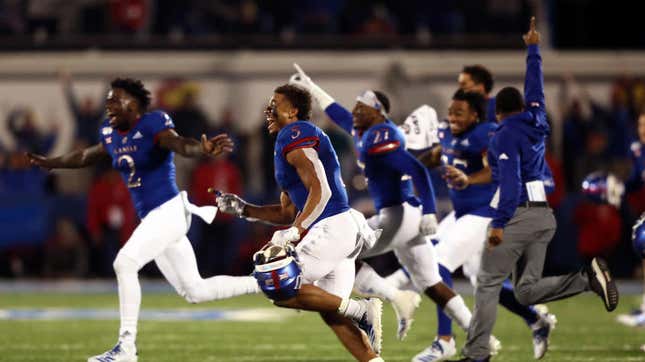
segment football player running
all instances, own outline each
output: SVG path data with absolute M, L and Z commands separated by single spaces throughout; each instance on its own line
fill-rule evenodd
M 305 74 L 299 66 L 295 65 L 297 72 L 289 81 L 310 91 L 320 106 L 333 121 L 352 136 L 359 155 L 359 163 L 368 181 L 368 190 L 375 204 L 377 215 L 369 219 L 370 227 L 382 229 L 383 233 L 373 248 L 361 252 L 359 259 L 370 257 L 393 251 L 401 264 L 406 267 L 417 290 L 421 291 L 442 308 L 465 330 L 470 322 L 471 314 L 461 297 L 443 283 L 439 274 L 434 248 L 425 236 L 435 233 L 437 225 L 434 195 L 428 171 L 415 157 L 405 150 L 405 138 L 388 116 L 389 100 L 382 93 L 369 90 L 358 96 L 356 105 L 351 113 L 337 102 Z M 386 289 L 390 287 L 387 282 L 375 283 L 374 278 L 361 277 L 363 271 L 376 275 L 364 262 L 358 275 L 356 287 L 360 290 L 369 289 L 391 301 L 396 301 L 397 293 Z M 400 321 L 398 337 L 403 338 L 409 326 L 394 304 Z M 413 185 L 420 196 L 415 196 Z M 360 285 L 371 282 L 371 286 Z
M 196 303 L 260 292 L 254 277 L 217 276 L 205 279 L 200 276 L 191 244 L 186 236 L 191 220 L 191 214 L 195 214 L 210 223 L 218 210 L 213 206 L 199 208 L 189 203 L 185 192 L 179 192 L 175 179 L 174 152 L 187 157 L 217 156 L 232 150 L 233 143 L 224 133 L 208 140 L 204 134 L 201 141 L 180 136 L 174 130 L 174 125 L 170 117 L 162 111 L 147 111 L 151 101 L 150 93 L 140 81 L 128 78 L 118 78 L 112 81 L 105 108 L 107 116 L 100 129 L 101 143 L 57 157 L 50 158 L 33 154 L 27 155 L 32 164 L 48 169 L 87 167 L 105 159 L 111 159 L 113 167 L 120 172 L 129 190 L 141 221 L 114 261 L 114 269 L 117 277 L 121 322 L 117 345 L 103 354 L 88 358 L 88 362 L 137 362 L 136 340 L 138 319 L 141 301 L 141 291 L 137 272 L 147 263 L 154 260 L 161 272 L 179 294 L 191 303 Z
M 434 110 L 427 106 L 420 107 L 408 117 L 402 126 L 410 145 L 417 152 L 427 151 L 419 157 L 430 168 L 442 166 L 443 175 L 449 186 L 449 193 L 454 210 L 441 221 L 437 233 L 432 236 L 438 243 L 436 247 L 440 271 L 444 281 L 449 285 L 453 285 L 451 275 L 459 266 L 474 286 L 485 241 L 487 228 L 491 220 L 491 210 L 488 205 L 493 196 L 495 188 L 491 181 L 490 169 L 485 158 L 490 136 L 497 126 L 481 116 L 486 114 L 485 99 L 478 93 L 459 90 L 454 94 L 449 108 L 447 123 L 439 123 Z M 523 318 L 532 331 L 533 336 L 534 356 L 537 360 L 543 357 L 548 347 L 548 338 L 557 321 L 554 315 L 548 313 L 544 306 L 539 313 L 534 307 L 521 305 L 515 297 L 511 285 L 506 282 L 500 294 L 500 303 L 510 311 Z M 440 361 L 454 356 L 457 352 L 452 334 L 451 320 L 438 308 L 438 337 L 431 346 L 417 356 L 417 360 Z
M 272 300 L 278 306 L 319 312 L 324 321 L 334 331 L 345 347 L 358 361 L 383 361 L 378 355 L 381 348 L 381 316 L 382 302 L 376 298 L 356 300 L 349 299 L 354 281 L 356 255 L 364 248 L 368 248 L 376 241 L 377 235 L 369 226 L 363 215 L 349 207 L 347 193 L 341 178 L 339 161 L 328 137 L 322 130 L 309 121 L 311 110 L 311 95 L 305 90 L 292 85 L 284 85 L 275 89 L 266 112 L 268 133 L 277 134 L 274 153 L 275 178 L 282 191 L 279 204 L 258 206 L 247 203 L 236 195 L 224 193 L 216 197 L 220 211 L 253 220 L 259 220 L 280 225 L 291 225 L 286 229 L 276 231 L 269 244 L 280 246 L 296 243 L 295 252 L 301 266 L 302 286 L 298 283 L 290 284 L 283 294 Z M 272 285 L 280 283 L 283 275 L 276 275 Z M 362 329 L 369 338 L 369 343 L 363 338 Z

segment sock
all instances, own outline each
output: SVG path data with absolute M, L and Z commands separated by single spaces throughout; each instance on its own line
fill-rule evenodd
M 242 295 L 260 293 L 261 290 L 256 279 L 251 276 L 229 276 L 221 275 L 205 279 L 203 284 L 207 290 L 208 300 L 224 299 Z
M 358 321 L 362 318 L 365 313 L 366 313 L 367 309 L 363 302 L 347 298 L 342 299 L 342 300 L 338 310 L 339 313 L 353 320 Z
M 368 361 L 369 362 L 384 362 L 384 361 L 381 357 L 377 357 L 375 358 Z
M 374 270 L 368 263 L 363 263 L 355 278 L 354 287 L 361 293 L 367 295 L 373 295 L 391 302 L 396 296 L 398 289 L 389 283 L 377 273 Z
M 438 323 L 437 336 L 452 336 L 452 321 L 439 305 L 436 306 Z M 439 264 L 439 272 L 441 276 L 443 281 L 448 287 L 452 288 L 453 284 L 450 271 L 446 268 L 443 265 Z
M 519 303 L 516 298 L 514 294 L 512 286 L 508 280 L 503 283 L 502 288 L 500 292 L 499 303 L 511 312 L 523 318 L 528 325 L 530 326 L 537 322 L 540 317 L 536 310 L 531 306 L 525 306 Z
M 465 304 L 463 299 L 460 295 L 456 295 L 449 300 L 446 304 L 444 308 L 444 312 L 465 331 L 467 332 L 472 316 L 471 312 Z
M 126 343 L 136 343 L 137 325 L 141 301 L 141 290 L 138 278 L 138 266 L 134 260 L 124 255 L 119 255 L 115 261 L 114 266 L 117 278 L 120 310 L 120 321 L 119 340 Z

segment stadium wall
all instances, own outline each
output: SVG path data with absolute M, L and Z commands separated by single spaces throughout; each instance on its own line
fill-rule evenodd
M 143 79 L 150 89 L 155 89 L 163 79 L 176 78 L 198 81 L 201 91 L 200 103 L 214 122 L 225 107 L 233 107 L 241 131 L 250 130 L 262 121 L 262 109 L 273 88 L 286 80 L 293 72 L 292 63 L 297 62 L 323 87 L 345 105 L 352 106 L 355 95 L 366 88 L 384 89 L 392 95 L 395 117 L 402 117 L 422 102 L 434 106 L 441 115 L 445 115 L 446 105 L 455 89 L 456 76 L 464 64 L 480 63 L 489 67 L 496 77 L 496 90 L 509 83 L 521 87 L 524 74 L 524 53 L 515 51 L 483 52 L 457 52 L 393 51 L 387 52 L 283 51 L 183 52 L 104 52 L 100 51 L 4 53 L 0 57 L 0 143 L 11 146 L 12 142 L 5 130 L 6 111 L 17 105 L 32 106 L 37 113 L 40 127 L 58 127 L 60 136 L 52 152 L 57 154 L 69 149 L 73 135 L 73 124 L 57 76 L 59 70 L 64 69 L 72 73 L 77 95 L 93 94 L 98 98 L 103 95 L 105 84 L 110 78 L 119 75 L 129 75 Z M 559 86 L 564 75 L 572 73 L 597 103 L 608 104 L 611 82 L 622 75 L 641 75 L 645 69 L 645 52 L 557 52 L 543 51 L 545 67 L 547 103 L 557 127 L 560 121 Z M 561 142 L 559 132 L 554 132 L 556 144 Z

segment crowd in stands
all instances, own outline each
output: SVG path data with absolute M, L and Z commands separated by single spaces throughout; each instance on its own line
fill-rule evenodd
M 57 127 L 43 130 L 34 126 L 35 112 L 26 107 L 16 107 L 5 112 L 13 145 L 0 145 L 0 277 L 42 276 L 49 277 L 108 277 L 112 275 L 112 262 L 118 250 L 138 223 L 128 192 L 118 173 L 105 163 L 79 173 L 49 172 L 29 166 L 23 152 L 48 153 L 57 137 Z M 596 255 L 604 255 L 622 261 L 613 264 L 619 276 L 632 276 L 638 261 L 630 246 L 630 227 L 637 216 L 645 210 L 645 190 L 637 190 L 626 197 L 620 208 L 592 202 L 580 194 L 580 184 L 585 175 L 595 170 L 608 170 L 625 180 L 630 172 L 630 144 L 637 139 L 636 121 L 645 103 L 645 82 L 634 78 L 616 79 L 611 89 L 611 105 L 604 106 L 594 101 L 572 77 L 564 77 L 560 85 L 562 121 L 554 131 L 563 135 L 562 149 L 558 150 L 552 146 L 547 157 L 555 178 L 556 190 L 548 198 L 556 212 L 559 228 L 550 249 L 546 272 L 560 272 L 577 267 L 583 259 Z M 210 187 L 242 195 L 251 202 L 277 201 L 278 194 L 273 176 L 273 142 L 261 121 L 253 132 L 241 133 L 237 130 L 234 112 L 226 106 L 214 123 L 199 105 L 199 83 L 170 78 L 155 89 L 156 108 L 164 109 L 173 117 L 178 133 L 198 139 L 203 132 L 211 136 L 225 131 L 236 141 L 236 150 L 231 156 L 215 159 L 205 158 L 197 161 L 176 157 L 177 177 L 180 189 L 187 189 L 193 202 L 199 205 L 214 204 L 214 197 L 205 191 Z M 249 272 L 251 256 L 271 235 L 272 227 L 219 215 L 211 226 L 195 218 L 188 236 L 195 248 L 200 270 L 204 276 L 219 274 L 245 274 Z M 97 142 L 98 128 L 103 115 L 102 100 L 76 95 L 70 75 L 61 72 L 61 85 L 74 119 L 76 134 L 74 147 L 85 147 Z M 365 183 L 360 181 L 350 139 L 328 122 L 322 122 L 340 156 L 345 180 L 354 206 L 369 213 L 371 208 L 365 197 Z M 435 187 L 439 200 L 446 200 L 447 194 L 440 177 L 434 171 Z M 143 273 L 156 274 L 155 266 L 148 266 Z M 319 120 L 325 117 L 319 113 L 313 118 Z

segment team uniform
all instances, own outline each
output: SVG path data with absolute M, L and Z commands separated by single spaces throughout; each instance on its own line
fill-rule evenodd
M 322 184 L 322 194 L 321 201 L 307 219 L 302 222 L 302 227 L 306 228 L 307 232 L 295 248 L 302 267 L 303 283 L 313 283 L 324 290 L 345 299 L 350 295 L 354 281 L 355 268 L 354 261 L 361 249 L 371 247 L 376 238 L 362 214 L 350 208 L 345 186 L 342 182 L 339 161 L 328 137 L 321 129 L 306 121 L 297 121 L 282 128 L 277 136 L 274 153 L 275 177 L 278 184 L 289 197 L 299 212 L 303 211 L 308 195 L 308 191 L 303 184 L 295 168 L 287 162 L 286 155 L 293 150 L 302 149 L 308 159 L 313 163 L 317 178 Z
M 202 280 L 197 267 L 196 258 L 190 242 L 186 236 L 191 220 L 191 215 L 195 214 L 210 223 L 218 210 L 214 207 L 196 207 L 189 202 L 186 193 L 178 190 L 175 180 L 174 152 L 159 147 L 156 135 L 165 130 L 175 128 L 172 120 L 166 113 L 157 111 L 144 114 L 128 132 L 121 132 L 110 127 L 107 118 L 102 124 L 100 131 L 100 141 L 112 160 L 112 166 L 119 171 L 128 188 L 141 221 L 116 258 L 114 266 L 118 281 L 121 317 L 120 341 L 114 349 L 101 356 L 92 357 L 89 361 L 135 361 L 136 357 L 129 352 L 124 355 L 122 341 L 133 345 L 136 334 L 141 295 L 137 272 L 147 263 L 154 260 L 161 272 L 179 294 L 192 303 L 200 302 L 259 292 L 254 277 L 240 277 L 218 276 Z
M 438 272 L 434 248 L 419 231 L 419 225 L 423 214 L 435 214 L 434 195 L 427 171 L 412 155 L 405 150 L 405 137 L 391 120 L 373 126 L 359 134 L 353 129 L 351 113 L 337 103 L 333 103 L 324 110 L 332 120 L 353 136 L 354 142 L 358 152 L 358 161 L 367 179 L 369 192 L 374 202 L 378 214 L 368 220 L 372 228 L 379 228 L 383 230 L 380 238 L 372 248 L 361 252 L 360 259 L 393 251 L 402 265 L 406 267 L 418 289 L 423 290 L 440 282 L 441 278 Z M 421 198 L 415 196 L 413 186 L 419 191 Z

